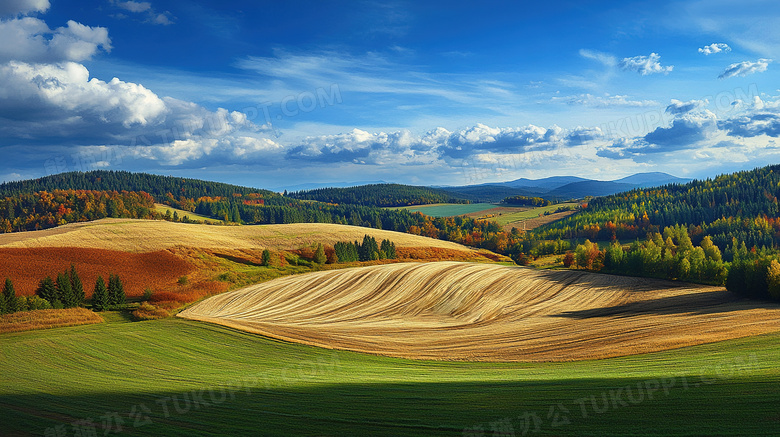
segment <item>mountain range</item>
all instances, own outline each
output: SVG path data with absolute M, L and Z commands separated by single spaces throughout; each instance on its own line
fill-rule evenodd
M 556 176 L 539 179 L 531 179 L 523 178 L 505 182 L 480 184 L 478 185 L 438 187 L 465 199 L 478 202 L 497 202 L 507 197 L 519 195 L 540 197 L 553 200 L 564 200 L 594 196 L 604 196 L 634 189 L 660 186 L 670 184 L 683 184 L 691 181 L 691 179 L 680 178 L 661 172 L 640 173 L 610 181 L 604 181 L 589 179 L 573 176 Z

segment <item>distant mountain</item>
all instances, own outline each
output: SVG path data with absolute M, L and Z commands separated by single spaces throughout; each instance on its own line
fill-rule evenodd
M 568 184 L 579 182 L 588 181 L 588 179 L 572 176 L 555 176 L 536 180 L 523 178 L 501 184 L 504 185 L 516 188 L 539 188 L 547 190 L 553 190 Z
M 326 188 L 342 188 L 362 186 L 367 185 L 388 184 L 388 182 L 378 180 L 380 181 L 367 181 L 345 182 L 308 183 L 289 185 L 269 189 L 274 192 L 293 191 L 305 191 Z
M 508 197 L 517 196 L 519 195 L 532 197 L 542 195 L 537 191 L 533 191 L 520 188 L 515 188 L 504 185 L 499 185 L 486 184 L 470 186 L 441 188 L 441 190 L 448 192 L 455 197 L 468 200 L 474 203 L 497 203 Z M 545 192 L 548 190 L 542 190 Z
M 679 178 L 662 172 L 650 172 L 646 173 L 640 173 L 619 179 L 613 181 L 613 182 L 620 183 L 631 184 L 638 188 L 642 188 L 660 186 L 673 183 L 684 184 L 692 181 L 692 179 Z
M 541 197 L 548 199 L 565 200 L 583 198 L 587 196 L 600 197 L 634 189 L 637 185 L 607 181 L 585 180 L 584 181 L 567 184 L 546 193 Z
M 572 176 L 556 176 L 533 180 L 525 178 L 505 182 L 456 187 L 443 187 L 443 189 L 459 197 L 475 202 L 499 202 L 507 197 L 516 196 L 538 196 L 546 199 L 563 200 L 582 198 L 588 196 L 604 196 L 639 188 L 646 188 L 660 186 L 674 183 L 681 184 L 690 182 L 690 179 L 679 178 L 662 172 L 640 173 L 612 181 L 601 181 Z

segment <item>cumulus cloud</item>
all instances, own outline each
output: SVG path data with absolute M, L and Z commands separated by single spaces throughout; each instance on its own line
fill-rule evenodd
M 666 111 L 667 113 L 675 115 L 684 114 L 703 107 L 710 103 L 707 99 L 702 100 L 692 100 L 687 102 L 683 102 L 675 99 L 671 99 L 671 104 L 667 106 Z
M 0 65 L 0 80 L 4 85 L 0 90 L 0 115 L 7 120 L 57 124 L 84 125 L 102 124 L 107 125 L 116 125 L 127 128 L 137 124 L 144 125 L 154 122 L 162 117 L 166 109 L 165 103 L 152 92 L 140 85 L 124 82 L 116 78 L 106 82 L 94 78 L 90 79 L 88 71 L 83 65 L 71 62 L 56 64 L 31 64 L 15 61 Z M 7 135 L 14 135 L 13 129 L 20 126 L 12 122 L 5 122 L 0 129 Z M 31 120 L 33 114 L 39 115 Z
M 32 12 L 45 12 L 50 6 L 49 0 L 3 0 L 0 4 L 0 17 L 7 16 L 14 16 L 20 14 L 26 14 Z
M 0 21 L 0 47 L 0 62 L 12 60 L 28 62 L 46 62 L 50 63 L 68 61 L 83 61 L 91 58 L 101 50 L 108 52 L 112 49 L 107 29 L 100 27 L 91 27 L 69 20 L 66 26 L 51 30 L 45 22 L 39 19 L 31 17 L 22 18 Z
M 731 52 L 731 47 L 724 43 L 714 43 L 707 46 L 698 49 L 698 52 L 707 55 L 723 52 Z
M 507 155 L 555 149 L 570 143 L 580 144 L 601 135 L 600 130 L 583 128 L 566 132 L 556 126 L 545 128 L 532 125 L 521 127 L 511 127 L 499 128 L 478 124 L 472 127 L 452 132 L 440 127 L 427 132 L 422 135 L 414 135 L 407 131 L 371 133 L 358 129 L 343 134 L 309 137 L 288 150 L 286 154 L 288 159 L 303 160 L 322 163 L 347 162 L 358 164 L 385 164 L 394 163 L 408 165 L 427 163 L 440 159 L 455 161 L 470 159 L 486 154 Z
M 628 71 L 635 71 L 644 76 L 647 75 L 659 73 L 667 74 L 673 70 L 674 66 L 662 66 L 660 63 L 660 55 L 656 53 L 652 53 L 648 56 L 637 56 L 629 58 L 625 58 L 618 64 L 621 69 Z
M 677 117 L 672 122 L 671 127 L 660 127 L 644 136 L 644 140 L 651 145 L 647 150 L 666 151 L 693 147 L 697 143 L 710 137 L 716 131 L 717 125 L 717 116 L 709 110 L 693 111 L 691 107 L 689 111 L 676 112 Z M 679 106 L 683 107 L 700 104 L 700 102 L 694 101 Z
M 755 62 L 745 61 L 729 65 L 721 75 L 719 75 L 719 79 L 722 79 L 734 77 L 741 77 L 756 73 L 767 71 L 768 66 L 772 61 L 772 59 L 761 58 Z

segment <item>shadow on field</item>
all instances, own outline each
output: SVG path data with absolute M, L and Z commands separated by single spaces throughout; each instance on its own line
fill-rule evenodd
M 583 310 L 567 311 L 555 316 L 578 319 L 584 319 L 602 317 L 629 317 L 641 315 L 659 315 L 692 314 L 702 315 L 709 314 L 718 314 L 755 309 L 780 309 L 780 304 L 767 301 L 753 300 L 737 296 L 725 290 L 663 297 L 608 307 Z
M 293 381 L 264 381 L 258 377 L 219 386 L 191 385 L 179 392 L 120 392 L 64 396 L 46 395 L 0 395 L 0 407 L 3 411 L 3 435 L 96 435 L 83 431 L 92 425 L 98 435 L 362 435 L 368 436 L 427 435 L 601 435 L 780 435 L 780 422 L 776 407 L 780 401 L 780 393 L 773 388 L 778 381 L 690 376 L 684 378 L 670 376 L 664 379 L 560 379 L 551 381 L 432 383 L 358 383 L 329 385 L 297 384 Z M 83 434 L 73 434 L 77 426 Z

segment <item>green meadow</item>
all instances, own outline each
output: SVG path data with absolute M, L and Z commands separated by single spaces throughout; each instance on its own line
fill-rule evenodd
M 655 435 L 780 435 L 780 333 L 644 355 L 602 360 L 559 363 L 485 363 L 412 361 L 290 344 L 210 324 L 177 319 L 129 323 L 114 313 L 105 324 L 5 334 L 0 337 L 0 403 L 3 435 L 472 435 L 476 436 L 569 435 L 618 436 Z

